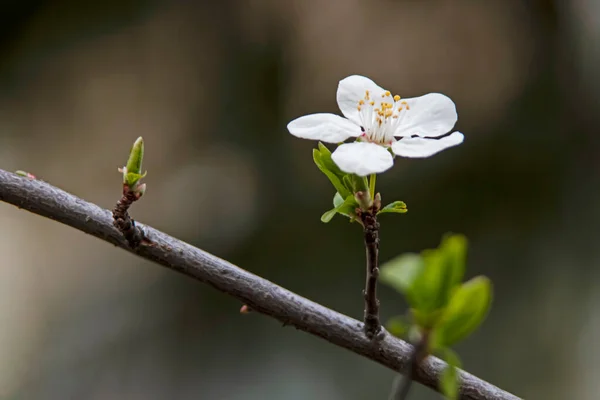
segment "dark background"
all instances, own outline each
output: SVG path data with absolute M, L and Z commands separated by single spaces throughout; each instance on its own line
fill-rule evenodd
M 335 99 L 336 82 L 350 74 L 362 74 L 406 98 L 439 91 L 455 100 L 465 144 L 424 160 L 398 159 L 394 168 L 377 179 L 384 201 L 405 200 L 410 210 L 407 215 L 382 217 L 382 259 L 435 246 L 446 231 L 465 233 L 470 239 L 468 275 L 486 274 L 495 282 L 495 301 L 484 327 L 457 348 L 467 370 L 527 399 L 596 399 L 600 391 L 598 290 L 600 257 L 600 176 L 598 122 L 600 115 L 600 3 L 595 1 L 349 0 L 91 1 L 3 1 L 0 13 L 0 169 L 25 171 L 109 209 L 121 195 L 117 167 L 124 164 L 130 144 L 141 134 L 146 141 L 147 194 L 133 209 L 134 217 L 207 250 L 302 295 L 354 317 L 361 318 L 364 256 L 360 227 L 338 217 L 326 226 L 318 218 L 331 204 L 333 189 L 312 163 L 311 150 L 316 143 L 293 138 L 286 130 L 287 121 L 307 113 L 338 112 Z M 240 316 L 238 302 L 198 283 L 63 226 L 0 203 L 0 399 L 386 399 L 394 372 L 260 315 Z M 400 296 L 385 286 L 381 292 L 384 318 L 405 312 L 405 305 Z M 439 398 L 419 386 L 411 399 Z

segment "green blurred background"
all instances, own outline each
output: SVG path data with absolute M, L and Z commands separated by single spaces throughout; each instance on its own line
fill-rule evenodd
M 405 98 L 435 91 L 449 95 L 456 102 L 465 143 L 426 160 L 398 159 L 394 168 L 377 179 L 385 201 L 400 199 L 408 203 L 408 215 L 382 217 L 382 259 L 435 246 L 446 231 L 465 233 L 470 239 L 468 275 L 485 274 L 493 279 L 496 295 L 491 314 L 480 330 L 457 348 L 467 370 L 527 399 L 600 399 L 599 297 L 600 233 L 600 94 L 600 1 L 441 0 L 372 0 L 68 1 L 3 1 L 0 13 L 0 169 L 25 171 L 109 209 L 121 195 L 119 173 L 133 140 L 142 134 L 146 142 L 147 194 L 133 209 L 133 217 L 200 247 L 302 295 L 354 317 L 361 318 L 365 260 L 360 228 L 340 217 L 325 226 L 318 217 L 331 206 L 332 188 L 310 158 L 315 143 L 291 137 L 286 130 L 287 121 L 310 112 L 338 112 L 335 100 L 336 83 L 349 74 L 363 74 Z M 386 399 L 395 373 L 370 361 L 259 315 L 241 316 L 236 301 L 205 286 L 59 224 L 0 203 L 0 399 Z M 404 312 L 405 304 L 398 294 L 384 286 L 381 291 L 383 319 Z M 414 400 L 439 398 L 420 386 L 410 396 Z

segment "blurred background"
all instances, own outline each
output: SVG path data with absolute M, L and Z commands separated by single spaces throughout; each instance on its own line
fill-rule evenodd
M 81 1 L 69 0 L 3 0 L 0 15 L 0 169 L 29 171 L 46 181 L 109 209 L 120 198 L 121 185 L 117 167 L 123 165 L 132 142 L 142 134 L 146 142 L 147 194 L 131 211 L 134 217 L 215 254 L 302 295 L 351 316 L 361 319 L 364 258 L 361 229 L 339 216 L 326 226 L 318 218 L 330 207 L 334 189 L 312 163 L 313 142 L 293 138 L 286 130 L 287 121 L 310 112 L 338 112 L 334 94 L 339 80 L 351 74 L 363 74 L 405 98 L 440 91 L 455 100 L 459 114 L 457 128 L 467 135 L 464 144 L 428 159 L 397 159 L 395 167 L 377 180 L 385 201 L 405 200 L 410 211 L 407 215 L 382 217 L 382 259 L 437 246 L 446 231 L 465 233 L 470 239 L 468 275 L 488 274 L 495 284 L 495 303 L 481 330 L 457 348 L 467 370 L 526 399 L 600 399 L 600 311 L 600 206 L 600 77 L 600 2 L 589 0 L 395 0 L 222 0 L 215 2 L 128 0 Z M 260 315 L 239 315 L 241 304 L 217 291 L 49 220 L 0 204 L 0 399 L 386 399 L 395 373 L 370 361 Z M 381 290 L 383 319 L 405 312 L 401 296 L 384 286 Z M 411 399 L 438 399 L 434 392 L 417 386 Z

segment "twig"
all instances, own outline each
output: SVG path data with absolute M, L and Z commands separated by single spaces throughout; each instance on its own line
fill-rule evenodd
M 427 347 L 427 336 L 425 335 L 414 347 L 408 363 L 404 377 L 401 384 L 394 383 L 395 388 L 389 400 L 404 400 L 407 398 L 413 382 L 413 377 L 418 373 L 419 365 L 422 362 L 426 355 L 425 351 Z
M 110 212 L 39 180 L 31 180 L 0 169 L 0 200 L 37 214 L 54 220 L 94 236 L 128 251 L 209 285 L 220 291 L 236 298 L 254 311 L 266 315 L 379 363 L 398 372 L 405 371 L 413 346 L 390 335 L 375 343 L 364 336 L 362 323 L 304 298 L 215 256 L 143 224 L 137 224 L 153 244 L 132 249 L 125 238 L 113 225 Z M 460 399 L 469 400 L 519 400 L 519 398 L 461 370 L 460 375 L 461 382 Z M 439 377 L 446 366 L 444 362 L 434 357 L 428 357 L 419 367 L 414 380 L 438 391 Z
M 136 227 L 135 222 L 129 215 L 128 210 L 132 203 L 139 199 L 138 197 L 127 185 L 123 185 L 123 194 L 121 199 L 117 203 L 113 211 L 113 224 L 123 235 L 131 248 L 136 248 L 141 244 L 144 239 L 144 232 L 138 227 Z
M 366 251 L 366 280 L 364 293 L 365 305 L 364 317 L 365 331 L 366 336 L 371 339 L 378 335 L 381 331 L 379 316 L 380 303 L 377 297 L 377 284 L 379 273 L 379 224 L 376 217 L 376 212 L 361 212 L 360 216 L 364 229 L 364 239 Z

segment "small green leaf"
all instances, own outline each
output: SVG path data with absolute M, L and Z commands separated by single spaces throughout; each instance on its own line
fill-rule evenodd
M 345 198 L 352 193 L 350 192 L 342 182 L 344 177 L 343 173 L 335 164 L 331 159 L 331 154 L 327 148 L 327 152 L 322 152 L 317 149 L 313 149 L 313 160 L 319 169 L 330 181 L 338 193 Z
M 401 201 L 396 201 L 394 202 L 389 204 L 384 207 L 377 213 L 378 215 L 384 213 L 398 213 L 402 214 L 408 212 L 407 207 L 405 203 Z
M 451 271 L 449 282 L 451 287 L 454 287 L 460 284 L 464 276 L 466 265 L 466 259 L 468 243 L 467 239 L 464 235 L 456 234 L 449 234 L 444 237 L 440 246 L 445 255 Z
M 424 250 L 421 254 L 425 264 L 425 270 L 419 283 L 418 289 L 422 295 L 422 300 L 420 303 L 421 310 L 430 312 L 437 310 L 446 306 L 449 300 L 451 285 L 451 270 L 445 255 L 441 249 Z
M 333 199 L 333 203 L 334 207 L 338 207 L 344 203 L 344 199 L 340 194 L 339 192 L 336 192 Z
M 442 347 L 448 347 L 462 340 L 468 336 L 479 327 L 487 314 L 491 305 L 492 295 L 492 286 L 490 280 L 486 277 L 480 276 L 474 278 L 458 287 L 454 292 L 447 307 L 446 307 L 432 334 L 432 347 L 435 349 Z
M 458 354 L 451 349 L 446 347 L 447 348 L 441 348 L 437 350 L 436 351 L 436 355 L 437 355 L 448 364 L 457 368 L 462 368 L 462 363 Z
M 355 209 L 359 206 L 354 197 L 355 196 L 350 195 L 346 199 L 343 204 L 341 204 L 338 208 L 338 213 L 351 218 L 355 218 L 356 214 Z
M 366 194 L 370 193 L 369 190 L 369 185 L 367 177 L 365 176 L 362 177 L 354 174 L 349 174 L 351 182 L 352 182 L 353 193 L 359 192 L 365 192 Z
M 337 214 L 337 208 L 335 208 L 325 212 L 321 217 L 321 221 L 324 223 L 326 223 L 330 222 L 333 217 Z
M 322 142 L 318 142 L 318 150 L 321 154 L 329 156 L 331 156 L 332 153 L 331 152 Z
M 392 287 L 406 296 L 408 302 L 413 308 L 418 307 L 418 294 L 416 291 L 415 285 L 423 274 L 425 266 L 420 255 L 412 253 L 408 253 L 397 257 L 383 264 L 380 268 L 380 280 L 384 283 Z
M 131 189 L 132 188 L 138 183 L 140 179 L 144 178 L 146 176 L 146 172 L 142 175 L 134 173 L 128 172 L 127 172 L 124 183 L 128 185 Z
M 461 360 L 457 354 L 449 348 L 442 348 L 437 351 L 437 353 L 448 365 L 440 377 L 440 387 L 441 391 L 448 400 L 455 400 L 458 398 L 460 383 L 460 377 L 458 368 L 461 368 Z
M 341 170 L 338 166 L 333 160 L 331 151 L 324 145 L 319 141 L 318 147 L 321 154 L 321 158 L 324 165 L 328 170 L 335 174 L 338 178 L 342 179 L 346 173 Z
M 344 186 L 348 189 L 349 193 L 354 193 L 354 186 L 351 178 L 352 174 L 345 174 L 342 179 Z
M 403 338 L 407 335 L 410 328 L 409 324 L 404 317 L 400 316 L 396 316 L 389 319 L 386 325 L 386 329 L 393 335 L 397 337 Z
M 421 254 L 425 265 L 425 269 L 420 280 L 416 285 L 416 289 L 420 295 L 419 310 L 423 313 L 427 314 L 446 307 L 453 293 L 460 284 L 464 274 L 465 269 L 466 249 L 466 238 L 460 235 L 446 235 L 437 249 L 430 249 L 422 251 Z
M 449 364 L 444 370 L 441 375 L 440 380 L 440 387 L 441 391 L 445 397 L 449 400 L 457 400 L 459 392 L 459 376 L 457 368 Z
M 355 217 L 355 213 L 354 211 L 358 205 L 352 195 L 348 196 L 346 200 L 342 200 L 340 195 L 336 192 L 333 200 L 334 208 L 324 213 L 321 217 L 321 222 L 327 223 L 338 213 L 351 218 Z

